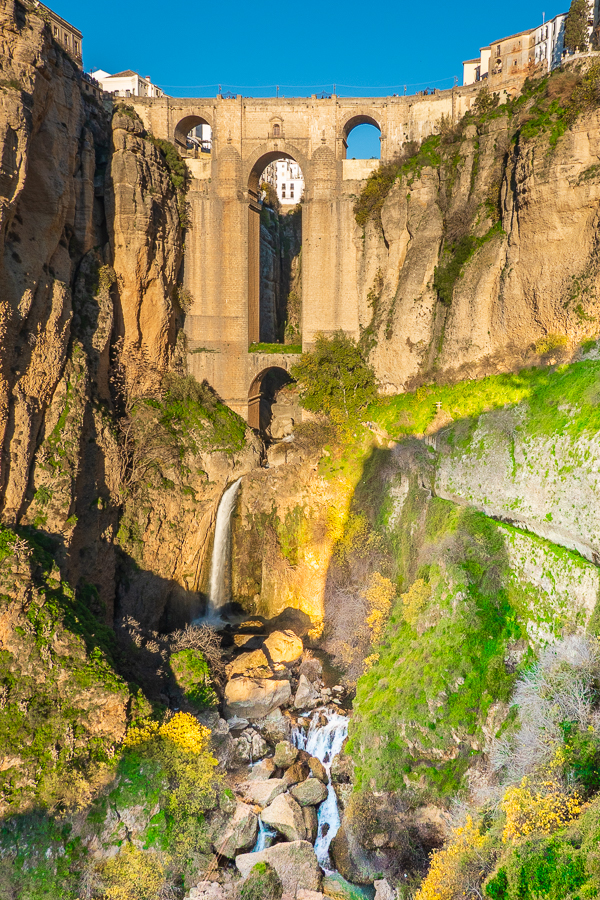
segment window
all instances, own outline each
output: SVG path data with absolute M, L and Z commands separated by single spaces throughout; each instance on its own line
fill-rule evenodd
M 282 184 L 282 199 L 285 199 L 286 197 L 286 185 L 284 184 Z
M 277 137 L 278 136 L 280 135 L 280 125 L 278 124 L 274 124 L 273 127 L 273 136 Z
M 292 182 L 290 185 L 290 198 L 293 199 L 294 197 L 294 185 Z
M 54 36 L 58 36 L 59 32 L 59 31 L 57 26 L 54 26 Z

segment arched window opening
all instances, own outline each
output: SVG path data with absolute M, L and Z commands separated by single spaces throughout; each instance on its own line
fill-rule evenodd
M 371 116 L 363 113 L 354 116 L 346 122 L 343 132 L 346 159 L 381 159 L 381 131 L 379 123 Z
M 210 154 L 212 147 L 212 130 L 210 124 L 203 118 L 196 116 L 189 116 L 182 120 L 178 125 L 175 131 L 175 142 L 182 155 L 198 158 L 203 154 Z
M 279 367 L 271 367 L 260 373 L 254 380 L 250 388 L 248 398 L 248 424 L 261 432 L 263 436 L 272 441 L 282 441 L 293 432 L 294 426 L 300 419 L 300 410 L 296 385 L 287 371 Z
M 273 126 L 273 136 L 275 137 L 279 137 L 280 135 L 280 125 L 276 123 Z
M 373 125 L 369 124 L 361 124 L 352 129 L 347 138 L 346 159 L 381 159 L 381 134 L 379 129 Z
M 255 168 L 251 177 L 250 190 L 255 183 L 256 206 L 251 205 L 250 229 L 256 228 L 254 239 L 251 232 L 249 245 L 249 342 L 252 350 L 260 350 L 260 344 L 283 344 L 288 351 L 301 345 L 301 282 L 302 202 L 304 190 L 304 178 L 300 165 L 291 157 L 280 154 L 268 154 Z

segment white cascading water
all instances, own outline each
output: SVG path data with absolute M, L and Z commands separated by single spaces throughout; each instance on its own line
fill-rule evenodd
M 230 536 L 231 532 L 231 518 L 241 481 L 241 477 L 226 489 L 221 498 L 217 511 L 211 567 L 210 573 L 208 618 L 218 618 L 220 610 L 230 601 L 229 584 L 229 579 L 231 544 Z
M 273 840 L 277 833 L 275 830 L 264 824 L 264 822 L 259 814 L 258 821 L 259 829 L 256 842 L 251 852 L 259 852 L 271 846 Z
M 329 777 L 328 796 L 318 808 L 318 830 L 314 848 L 319 863 L 326 872 L 334 872 L 329 856 L 329 847 L 340 826 L 340 818 L 337 799 L 330 775 L 332 761 L 341 750 L 348 733 L 348 719 L 344 716 L 324 710 L 318 710 L 313 714 L 307 735 L 301 729 L 296 728 L 293 735 L 294 744 L 322 762 Z M 326 725 L 320 725 L 319 720 L 324 715 L 327 719 Z

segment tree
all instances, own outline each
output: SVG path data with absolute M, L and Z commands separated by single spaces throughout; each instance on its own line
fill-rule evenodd
M 326 414 L 338 425 L 356 418 L 360 413 L 376 396 L 376 385 L 375 374 L 364 358 L 361 349 L 352 338 L 339 331 L 329 337 L 322 334 L 317 335 L 314 350 L 302 354 L 300 362 L 291 369 L 292 376 L 299 384 L 302 405 L 309 411 Z
M 567 49 L 574 51 L 585 51 L 588 47 L 588 25 L 589 9 L 588 0 L 572 0 L 566 19 L 565 23 L 564 44 Z

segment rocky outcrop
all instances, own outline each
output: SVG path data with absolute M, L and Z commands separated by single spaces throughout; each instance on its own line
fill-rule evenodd
M 266 862 L 274 868 L 287 892 L 294 896 L 298 890 L 303 889 L 311 891 L 318 891 L 321 885 L 322 873 L 317 861 L 313 846 L 305 840 L 277 844 L 263 851 L 250 854 L 242 854 L 235 858 L 236 866 L 243 878 L 247 877 L 254 866 L 260 862 Z
M 304 840 L 306 836 L 303 816 L 301 808 L 291 794 L 285 793 L 277 796 L 270 805 L 263 809 L 261 816 L 264 823 L 276 829 L 286 840 L 291 842 Z
M 213 839 L 213 847 L 216 852 L 230 859 L 234 859 L 237 854 L 250 848 L 255 844 L 258 828 L 258 820 L 256 815 L 250 807 L 238 801 L 233 816 L 227 823 L 224 831 Z

